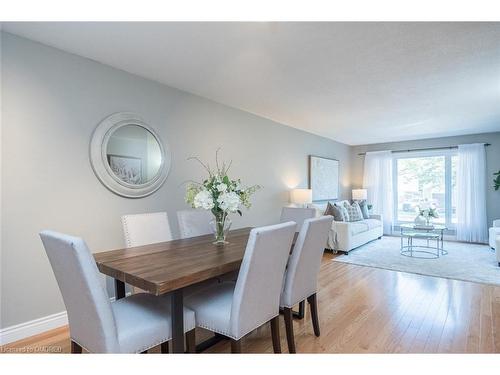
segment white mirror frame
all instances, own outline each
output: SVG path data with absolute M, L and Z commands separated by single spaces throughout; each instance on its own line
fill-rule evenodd
M 94 172 L 103 185 L 111 191 L 121 196 L 129 198 L 140 198 L 145 197 L 153 193 L 161 187 L 165 181 L 170 170 L 171 162 L 171 155 L 168 145 L 163 143 L 156 132 L 135 113 L 125 112 L 119 112 L 109 116 L 99 123 L 93 133 L 90 144 L 90 161 Z M 162 158 L 162 162 L 156 176 L 151 180 L 143 184 L 136 185 L 130 184 L 120 179 L 114 174 L 109 165 L 107 159 L 107 147 L 109 139 L 116 130 L 127 125 L 136 125 L 144 128 L 150 132 L 158 142 L 160 149 Z

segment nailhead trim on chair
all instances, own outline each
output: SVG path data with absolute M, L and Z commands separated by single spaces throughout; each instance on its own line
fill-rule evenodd
M 237 338 L 234 336 L 226 332 L 221 331 L 208 326 L 197 324 L 195 325 L 198 327 L 203 328 L 212 332 L 217 333 L 222 335 L 236 340 Z
M 133 216 L 136 214 L 133 214 L 129 215 L 125 215 L 123 216 L 124 228 L 125 239 L 126 241 L 127 247 L 132 247 L 132 244 L 130 239 L 129 226 L 128 220 L 127 220 L 129 216 Z M 151 216 L 160 214 L 158 213 L 143 213 L 145 214 L 140 214 L 138 215 L 145 216 Z
M 168 342 L 173 339 L 171 338 L 167 339 L 163 339 L 160 341 L 150 346 L 144 347 L 136 351 L 135 353 L 140 353 L 144 351 L 148 350 L 157 346 L 165 342 Z M 87 351 L 87 352 L 92 353 L 91 351 L 87 349 L 84 345 L 81 344 L 76 340 L 71 337 L 70 336 L 70 340 L 76 343 L 81 347 Z
M 136 353 L 140 353 L 150 349 L 159 345 L 165 342 L 168 342 L 173 339 L 171 338 L 169 339 L 163 339 L 163 340 L 156 343 L 151 346 L 142 348 L 143 349 L 139 349 Z
M 201 325 L 197 323 L 196 326 L 202 328 L 206 329 L 212 332 L 220 334 L 230 338 L 236 340 L 240 339 L 245 336 L 251 332 L 255 330 L 256 329 L 251 329 L 246 332 L 239 337 L 239 338 L 226 332 L 221 331 L 208 326 L 202 325 Z M 277 316 L 279 316 L 279 312 L 278 314 L 274 316 L 267 320 L 265 320 L 260 323 L 259 322 L 257 327 L 260 327 L 271 320 Z

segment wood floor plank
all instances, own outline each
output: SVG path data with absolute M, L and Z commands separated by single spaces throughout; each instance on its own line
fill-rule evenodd
M 466 282 L 398 272 L 331 261 L 336 256 L 325 252 L 318 282 L 318 299 L 321 337 L 314 336 L 308 306 L 304 319 L 293 322 L 298 353 L 460 353 L 500 353 L 500 286 Z M 51 331 L 0 347 L 0 352 L 66 353 L 70 352 L 69 327 L 62 327 Z M 273 353 L 270 328 L 266 325 L 242 339 L 242 352 L 247 353 Z M 229 341 L 222 341 L 206 351 L 209 353 L 230 353 Z M 284 322 L 280 317 L 281 342 L 283 351 L 287 353 Z M 206 331 L 198 329 L 196 333 L 198 342 L 211 335 Z M 159 353 L 159 348 L 155 348 L 149 352 Z
M 493 351 L 499 354 L 500 350 L 500 288 L 492 288 L 492 303 L 493 325 L 493 336 L 494 346 Z
M 412 323 L 418 316 L 419 312 L 424 305 L 426 293 L 425 285 L 422 285 L 415 281 L 412 277 L 408 276 L 406 282 L 410 284 L 410 299 L 406 301 L 407 307 L 399 316 L 395 317 L 395 325 L 390 335 L 387 336 L 384 348 L 385 352 L 393 353 L 406 352 L 405 346 L 403 348 L 405 337 L 408 337 L 407 331 L 411 328 Z
M 441 303 L 445 294 L 445 287 L 442 283 L 438 283 L 438 285 L 432 292 L 433 297 L 431 302 L 427 297 L 428 308 L 426 313 L 422 315 L 418 330 L 414 336 L 412 341 L 408 343 L 408 352 L 413 353 L 422 353 L 432 328 L 432 324 L 437 313 L 441 305 Z
M 481 298 L 481 311 L 480 334 L 480 352 L 485 353 L 494 352 L 493 329 L 492 306 L 492 288 L 486 287 L 481 290 L 482 297 Z
M 394 292 L 388 296 L 389 301 L 388 303 L 393 305 L 392 310 L 386 314 L 386 310 L 380 311 L 380 315 L 384 317 L 386 323 L 380 326 L 380 330 L 377 332 L 370 330 L 370 337 L 374 334 L 376 335 L 370 343 L 369 352 L 380 353 L 384 353 L 388 351 L 388 343 L 392 342 L 398 330 L 399 324 L 404 315 L 411 305 L 411 301 L 415 299 L 416 294 L 412 284 L 406 281 L 400 280 L 398 282 L 397 292 Z
M 471 353 L 479 353 L 480 331 L 480 317 L 481 295 L 479 292 L 479 287 L 476 287 L 472 296 L 470 306 L 470 318 L 468 326 L 467 338 L 466 343 L 466 352 Z
M 454 334 L 451 341 L 451 346 L 449 352 L 454 353 L 465 353 L 467 350 L 468 332 L 471 327 L 472 321 L 471 317 L 472 307 L 471 301 L 472 301 L 476 293 L 475 284 L 469 283 L 464 285 L 463 292 L 461 293 L 457 293 L 456 296 L 459 300 L 457 304 L 456 314 L 457 318 L 455 321 Z M 465 301 L 469 301 L 469 303 L 465 303 Z

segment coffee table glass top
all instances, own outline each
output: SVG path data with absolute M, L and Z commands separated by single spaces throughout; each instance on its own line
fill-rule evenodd
M 428 239 L 440 239 L 441 235 L 439 233 L 427 232 L 421 232 L 423 231 L 416 232 L 410 231 L 412 232 L 403 232 L 404 236 L 408 236 L 417 238 Z
M 416 225 L 412 223 L 403 223 L 405 224 L 400 224 L 400 227 L 405 229 L 418 230 L 422 230 L 424 231 L 429 230 L 427 231 L 436 230 L 446 230 L 447 228 L 446 226 L 438 224 L 434 224 L 432 228 L 430 227 L 424 227 Z

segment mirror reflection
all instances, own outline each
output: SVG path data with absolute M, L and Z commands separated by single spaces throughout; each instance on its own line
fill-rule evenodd
M 113 173 L 121 180 L 129 184 L 138 185 L 146 183 L 155 178 L 159 171 L 162 163 L 162 157 L 160 145 L 154 135 L 145 128 L 135 124 L 129 124 L 116 129 L 109 139 L 106 150 L 108 164 Z

